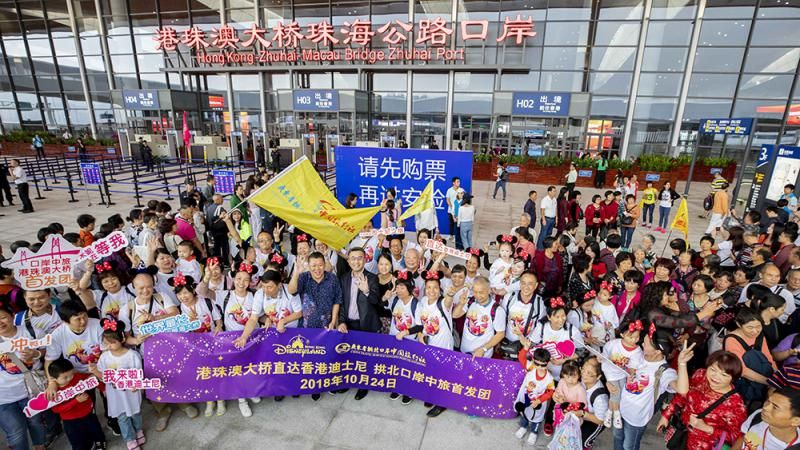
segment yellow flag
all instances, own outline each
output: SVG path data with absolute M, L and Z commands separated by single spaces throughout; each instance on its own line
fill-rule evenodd
M 301 157 L 247 199 L 325 243 L 333 249 L 342 249 L 362 228 L 380 210 L 380 206 L 368 208 L 347 209 L 342 206 L 330 191 L 306 157 Z
M 398 220 L 404 220 L 429 209 L 434 208 L 433 195 L 433 180 L 430 180 L 428 184 L 414 203 L 400 216 Z
M 676 229 L 682 231 L 686 237 L 688 237 L 689 221 L 688 206 L 685 198 L 683 198 L 678 210 L 677 214 L 672 223 L 671 226 L 672 229 Z

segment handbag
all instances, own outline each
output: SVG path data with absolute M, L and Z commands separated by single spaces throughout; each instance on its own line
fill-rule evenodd
M 516 360 L 522 347 L 522 341 L 511 342 L 508 338 L 504 338 L 499 345 L 499 349 L 501 353 L 511 360 Z M 522 330 L 527 331 L 535 309 L 536 309 L 536 305 L 534 302 L 535 298 L 534 297 L 529 312 Z
M 29 398 L 34 398 L 46 391 L 48 385 L 48 381 L 43 369 L 34 370 L 30 370 L 19 358 L 15 353 L 9 352 L 7 354 L 15 365 L 19 367 L 24 376 L 25 385 Z
M 688 435 L 689 431 L 687 425 L 682 422 L 681 417 L 681 412 L 676 410 L 670 418 L 668 428 L 665 437 L 666 447 L 670 450 L 687 450 Z M 737 391 L 732 388 L 730 391 L 723 395 L 699 414 L 697 419 L 703 419 L 732 395 Z
M 623 216 L 620 221 L 622 225 L 624 225 L 628 226 L 633 224 L 634 220 L 634 218 L 630 216 Z M 630 213 L 631 210 L 626 208 L 626 212 Z

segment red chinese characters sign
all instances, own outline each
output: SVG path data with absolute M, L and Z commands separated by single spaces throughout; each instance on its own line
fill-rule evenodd
M 195 50 L 195 57 L 199 63 L 216 65 L 306 62 L 341 61 L 369 63 L 396 61 L 409 63 L 416 61 L 464 61 L 464 48 L 450 49 L 448 43 L 458 35 L 461 40 L 495 41 L 499 45 L 520 45 L 528 38 L 536 35 L 532 18 L 519 15 L 514 19 L 506 17 L 496 38 L 488 36 L 489 20 L 465 20 L 452 24 L 441 18 L 419 20 L 418 24 L 397 20 L 384 24 L 374 24 L 369 20 L 357 18 L 336 27 L 325 21 L 302 26 L 296 21 L 288 23 L 279 22 L 270 29 L 261 28 L 254 23 L 249 29 L 238 30 L 226 24 L 207 32 L 196 26 L 179 31 L 171 27 L 166 27 L 156 30 L 155 49 L 170 52 L 184 50 Z M 345 48 L 322 49 L 302 46 L 303 40 L 324 47 L 345 45 Z M 371 48 L 370 44 L 389 47 L 385 48 Z M 415 44 L 415 48 L 409 49 L 409 43 Z

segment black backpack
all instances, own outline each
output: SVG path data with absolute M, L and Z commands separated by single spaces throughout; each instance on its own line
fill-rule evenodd
M 509 174 L 507 170 L 505 169 L 503 169 L 501 173 L 500 178 L 503 181 L 507 181 L 509 177 Z
M 726 335 L 723 341 L 723 349 L 726 349 L 726 343 L 728 338 L 732 338 L 738 341 L 745 351 L 741 359 L 744 365 L 748 368 L 766 377 L 771 376 L 773 371 L 771 364 L 761 350 L 764 337 L 762 332 L 756 339 L 753 345 L 749 346 L 742 338 L 734 334 L 730 334 Z M 766 394 L 766 385 L 747 380 L 742 377 L 734 384 L 737 390 L 743 398 L 746 404 L 755 401 L 762 400 Z
M 714 193 L 711 193 L 707 195 L 703 201 L 703 207 L 705 211 L 710 211 L 713 209 L 714 199 Z

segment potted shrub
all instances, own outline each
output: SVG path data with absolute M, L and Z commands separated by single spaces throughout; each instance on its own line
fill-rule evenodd
M 597 162 L 590 158 L 578 158 L 571 161 L 576 167 L 579 173 L 578 179 L 576 185 L 588 187 L 594 186 L 595 170 Z M 589 176 L 585 176 L 588 172 Z

